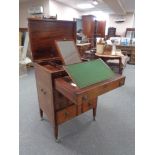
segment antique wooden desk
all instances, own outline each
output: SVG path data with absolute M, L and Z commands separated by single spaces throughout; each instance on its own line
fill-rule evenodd
M 77 87 L 72 85 L 72 81 L 65 70 L 63 68 L 63 62 L 59 54 L 56 49 L 54 41 L 57 39 L 71 39 L 76 40 L 76 23 L 72 21 L 60 21 L 45 19 L 28 19 L 28 23 L 30 42 L 33 60 L 34 61 L 35 73 L 37 87 L 39 106 L 41 119 L 44 113 L 47 116 L 49 121 L 53 124 L 55 138 L 58 139 L 58 126 L 63 123 L 89 110 L 93 110 L 93 114 L 94 120 L 96 115 L 97 101 L 97 97 L 109 91 L 124 85 L 125 77 L 121 75 L 116 75 L 112 78 L 92 85 L 81 89 Z
M 115 60 L 113 59 L 119 60 L 118 66 L 119 68 L 119 72 L 121 75 L 122 71 L 122 66 L 121 68 L 122 64 L 122 59 L 121 61 L 122 57 L 118 55 L 107 55 L 95 53 L 96 56 L 100 58 L 104 61 L 106 62 L 108 60 Z
M 130 57 L 129 63 L 131 64 L 135 64 L 135 46 L 129 45 L 128 46 L 124 45 L 116 45 L 117 50 L 118 49 L 121 49 L 121 51 L 127 51 L 127 55 L 131 56 Z

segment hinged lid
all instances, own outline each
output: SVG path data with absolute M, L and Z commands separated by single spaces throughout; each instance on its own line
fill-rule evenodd
M 28 21 L 28 26 L 30 43 L 32 54 L 33 61 L 36 61 L 44 59 L 48 59 L 56 57 L 59 57 L 59 55 L 56 49 L 54 41 L 59 39 L 63 40 L 64 39 L 71 39 L 75 41 L 76 39 L 76 22 L 74 21 L 65 21 L 57 20 L 45 19 L 41 19 L 29 18 Z

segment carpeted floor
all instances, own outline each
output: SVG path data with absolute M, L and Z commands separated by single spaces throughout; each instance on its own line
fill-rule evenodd
M 59 128 L 59 137 L 61 137 L 61 143 L 56 143 L 54 137 L 52 128 L 50 124 L 47 119 L 40 121 L 40 117 L 39 113 L 37 92 L 36 87 L 34 72 L 34 70 L 32 69 L 28 71 L 28 75 L 20 78 L 20 106 L 19 104 L 20 112 L 20 135 L 19 133 L 20 141 L 20 147 L 19 151 L 20 155 L 134 155 L 134 143 L 135 145 L 134 136 L 134 128 L 135 123 L 134 119 L 135 113 L 134 114 L 135 102 L 135 66 L 131 65 L 127 65 L 125 69 L 123 74 L 126 75 L 126 81 L 124 86 L 120 88 L 114 90 L 99 97 L 98 102 L 96 121 L 92 121 L 92 111 L 87 112 L 63 124 Z

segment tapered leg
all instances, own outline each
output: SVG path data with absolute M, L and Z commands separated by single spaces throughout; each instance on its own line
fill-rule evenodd
M 40 115 L 42 121 L 43 118 L 43 112 L 40 108 Z
M 119 74 L 122 74 L 121 63 L 122 65 L 122 58 L 119 58 Z
M 57 140 L 58 138 L 58 125 L 55 125 L 54 130 L 55 139 Z
M 96 112 L 96 108 L 97 107 L 93 108 L 93 119 L 95 122 Z
M 93 120 L 95 121 L 96 114 L 97 104 L 97 98 L 95 98 L 94 101 L 95 107 L 93 109 Z

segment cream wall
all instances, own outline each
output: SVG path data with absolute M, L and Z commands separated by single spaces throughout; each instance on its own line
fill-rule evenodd
M 29 15 L 28 14 L 28 8 L 36 6 L 43 6 L 44 12 L 44 14 L 49 14 L 49 1 L 47 0 L 33 0 L 29 1 L 21 2 L 19 4 L 19 27 L 24 28 L 22 27 L 27 27 L 27 19 Z
M 73 18 L 80 18 L 81 15 L 80 12 L 75 9 L 72 8 L 67 6 L 68 5 L 65 5 L 61 3 L 57 2 L 53 0 L 49 0 L 49 11 L 50 15 L 54 15 L 54 17 L 57 13 L 57 16 L 58 20 L 73 20 Z
M 115 27 L 116 29 L 116 35 L 119 35 L 124 36 L 125 34 L 126 28 L 132 28 L 136 25 L 134 25 L 134 19 L 135 21 L 134 16 L 134 14 L 128 14 L 123 17 L 127 20 L 124 22 L 120 23 L 116 23 L 115 20 L 118 16 L 119 15 L 109 15 L 109 19 L 107 27 Z
M 92 12 L 87 12 L 83 13 L 83 15 L 87 15 L 89 14 L 93 15 L 97 17 L 97 20 L 106 20 L 106 28 L 105 33 L 107 36 L 108 30 L 108 28 L 111 27 L 115 27 L 116 29 L 116 35 L 119 35 L 124 36 L 125 34 L 126 28 L 133 28 L 135 26 L 134 22 L 135 24 L 134 14 L 129 14 L 122 16 L 125 17 L 126 21 L 121 23 L 116 23 L 115 20 L 119 15 L 114 14 L 110 14 L 110 15 L 106 13 L 102 12 L 101 14 L 101 12 L 97 12 L 91 11 Z
M 54 15 L 54 17 L 57 13 L 57 16 L 58 20 L 73 20 L 73 18 L 79 18 L 81 16 L 80 13 L 80 12 L 61 3 L 56 2 L 53 0 L 29 0 L 31 1 L 21 2 L 19 4 L 19 26 L 20 28 L 27 27 L 27 19 L 29 15 L 28 14 L 28 8 L 35 6 L 43 6 L 44 10 L 44 14 L 47 15 Z
M 57 14 L 58 21 L 59 20 L 73 20 L 73 18 L 81 18 L 81 15 L 84 14 L 93 14 L 92 12 L 86 13 L 81 13 L 78 11 L 61 3 L 57 2 L 54 0 L 29 0 L 31 1 L 21 2 L 19 4 L 19 27 L 27 27 L 28 9 L 29 7 L 34 6 L 43 6 L 45 15 L 51 15 L 55 16 Z M 103 15 L 99 15 L 103 17 L 103 19 L 106 19 L 106 35 L 107 33 L 108 27 L 116 27 L 116 34 L 119 35 L 124 36 L 126 28 L 129 28 L 134 27 L 134 14 L 128 14 L 125 16 L 124 16 L 126 19 L 126 21 L 122 23 L 116 23 L 115 20 L 118 15 L 110 15 L 107 14 Z M 95 13 L 94 15 L 96 15 Z

